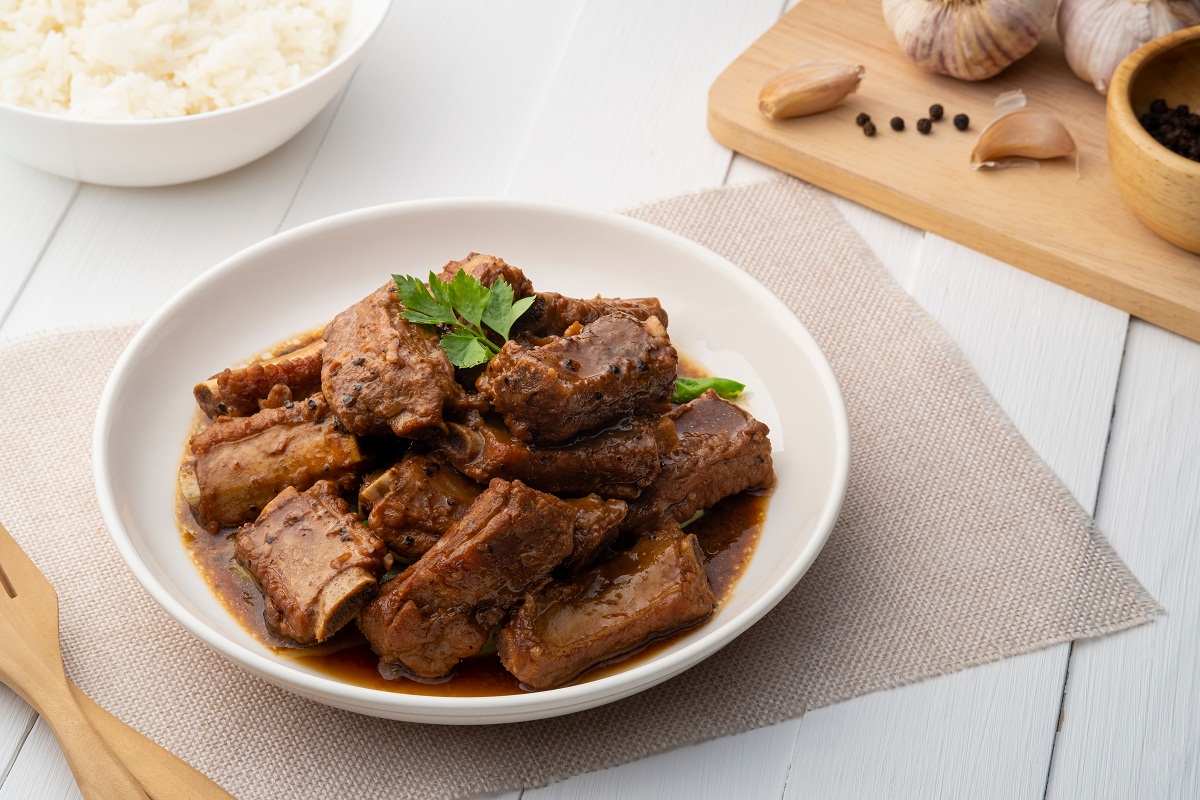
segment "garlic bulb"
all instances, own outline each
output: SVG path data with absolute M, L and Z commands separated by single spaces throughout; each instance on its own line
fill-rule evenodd
M 1057 0 L 883 0 L 883 10 L 887 24 L 909 58 L 919 65 L 931 71 L 967 80 L 982 80 L 996 75 L 1010 64 L 1032 51 L 1054 18 Z
M 1068 63 L 1077 76 L 1090 83 L 1102 94 L 1106 94 L 1108 82 L 1116 68 L 1125 57 L 1149 41 L 1184 27 L 1200 24 L 1200 0 L 1061 0 L 1057 23 Z

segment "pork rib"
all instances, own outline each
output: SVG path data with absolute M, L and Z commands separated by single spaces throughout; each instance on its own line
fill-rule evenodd
M 443 427 L 443 409 L 466 403 L 465 392 L 456 381 L 453 367 L 439 344 L 438 334 L 432 329 L 409 322 L 402 317 L 403 306 L 396 294 L 394 283 L 389 283 L 339 314 L 325 327 L 322 375 L 322 388 L 335 413 L 348 430 L 359 435 L 393 433 L 398 436 L 417 436 Z
M 709 507 L 724 497 L 752 488 L 768 488 L 775 483 L 768 428 L 740 407 L 721 398 L 710 389 L 699 398 L 673 409 L 667 416 L 673 420 L 679 445 L 664 458 L 661 472 L 652 484 L 631 505 L 622 527 L 624 532 L 643 532 L 669 522 L 685 522 L 698 511 Z
M 492 629 L 526 590 L 544 579 L 573 551 L 576 510 L 558 498 L 532 489 L 518 481 L 493 480 L 466 513 L 423 557 L 390 583 L 362 610 L 357 623 L 386 669 L 399 666 L 418 676 L 432 678 L 447 674 L 462 659 L 480 652 Z
M 595 492 L 605 497 L 628 499 L 636 498 L 656 477 L 660 469 L 660 458 L 676 446 L 676 437 L 672 422 L 664 417 L 628 419 L 597 433 L 581 436 L 561 446 L 539 447 L 515 440 L 499 419 L 470 411 L 462 423 L 448 423 L 446 435 L 435 440 L 434 448 L 461 472 L 481 483 L 496 477 L 519 480 L 537 489 L 559 495 L 574 496 Z
M 303 346 L 286 354 L 254 363 L 238 369 L 228 368 L 194 387 L 193 393 L 199 407 L 211 420 L 221 416 L 250 416 L 264 407 L 278 407 L 289 401 L 306 398 L 320 389 L 323 341 L 318 337 Z
M 264 506 L 289 485 L 303 492 L 319 480 L 331 480 L 344 490 L 354 487 L 366 462 L 355 437 L 342 428 L 321 394 L 277 408 L 265 409 L 250 417 L 222 417 L 193 437 L 190 443 L 194 458 L 181 465 L 179 486 L 203 524 L 213 527 L 235 525 L 256 518 Z
M 629 316 L 612 314 L 581 327 L 577 333 L 531 348 L 510 340 L 490 362 L 476 385 L 503 417 L 514 438 L 539 444 L 560 444 L 581 433 L 629 415 L 657 415 L 669 410 L 677 369 L 677 354 L 660 322 L 653 317 L 643 323 Z
M 629 550 L 572 579 L 552 582 L 529 592 L 514 616 L 496 635 L 497 650 L 504 666 L 526 686 L 540 690 L 562 685 L 596 664 L 628 654 L 653 639 L 690 627 L 710 617 L 716 601 L 707 580 L 697 540 L 673 525 L 642 538 Z
M 352 515 L 332 482 L 320 481 L 303 493 L 289 486 L 265 508 L 257 521 L 241 526 L 236 537 L 235 559 L 253 575 L 264 592 L 264 619 L 270 629 L 303 645 L 327 640 L 351 620 L 377 590 L 377 578 L 384 570 L 386 549 L 381 541 Z

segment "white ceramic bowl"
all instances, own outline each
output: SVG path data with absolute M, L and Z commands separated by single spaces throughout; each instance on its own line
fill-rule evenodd
M 125 121 L 97 120 L 48 113 L 0 102 L 0 151 L 39 169 L 74 180 L 116 186 L 144 187 L 185 183 L 221 174 L 259 158 L 288 141 L 317 115 L 350 78 L 387 13 L 391 0 L 353 0 L 332 62 L 317 73 L 279 93 L 249 103 L 220 110 L 176 118 Z
M 361 713 L 419 722 L 473 724 L 518 721 L 569 713 L 625 697 L 674 676 L 717 651 L 765 614 L 795 585 L 824 544 L 840 507 L 848 476 L 849 434 L 843 402 L 831 369 L 808 331 L 774 295 L 727 261 L 692 242 L 642 222 L 605 212 L 533 202 L 452 199 L 410 202 L 365 209 L 308 224 L 259 243 L 215 267 L 179 294 L 141 329 L 120 358 L 102 396 L 95 427 L 94 470 L 99 504 L 115 544 L 137 579 L 169 614 L 218 652 L 273 683 L 314 700 Z M 194 568 L 178 534 L 173 511 L 176 470 L 195 408 L 190 392 L 195 382 L 288 336 L 316 326 L 386 282 L 391 273 L 422 275 L 473 250 L 496 254 L 525 270 L 535 286 L 571 295 L 658 296 L 669 313 L 671 339 L 682 352 L 716 373 L 748 384 L 742 402 L 770 428 L 778 481 L 757 549 L 742 578 L 714 618 L 655 655 L 614 674 L 549 691 L 497 697 L 428 697 L 375 690 L 342 683 L 262 647 L 225 611 Z

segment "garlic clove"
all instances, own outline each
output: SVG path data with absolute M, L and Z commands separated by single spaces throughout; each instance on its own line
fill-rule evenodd
M 1074 73 L 1084 81 L 1090 83 L 1102 94 L 1106 94 L 1108 84 L 1115 69 L 1125 57 L 1149 41 L 1184 27 L 1200 24 L 1200 0 L 1062 0 L 1057 19 L 1058 29 L 1068 63 Z
M 1078 150 L 1073 139 L 1063 124 L 1050 115 L 1034 110 L 1022 108 L 1000 117 L 986 127 L 979 136 L 971 153 L 971 164 L 974 169 L 996 167 L 1003 158 L 1025 158 L 1043 160 L 1075 155 L 1078 163 Z
M 773 76 L 761 89 L 759 99 L 759 110 L 768 118 L 774 120 L 797 117 L 821 112 L 831 108 L 857 89 L 865 72 L 864 66 L 837 62 L 805 62 L 794 64 Z
M 996 75 L 1012 63 L 1032 51 L 1054 19 L 1058 0 L 882 0 L 885 21 L 907 56 L 918 65 L 930 71 L 966 80 L 982 80 Z

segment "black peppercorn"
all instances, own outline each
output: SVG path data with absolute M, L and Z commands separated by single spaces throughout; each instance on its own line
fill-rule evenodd
M 870 116 L 864 112 L 857 115 L 855 122 L 860 127 L 864 127 L 870 120 Z
M 929 134 L 931 130 L 932 124 L 929 118 L 922 118 L 917 121 L 917 129 L 922 134 Z
M 963 131 L 967 130 L 969 126 L 969 117 L 965 114 L 959 113 L 953 119 L 953 123 L 956 129 Z
M 1200 115 L 1191 113 L 1189 106 L 1182 104 L 1172 109 L 1164 99 L 1160 98 L 1151 102 L 1149 111 L 1139 117 L 1140 123 L 1157 142 L 1178 155 L 1196 161 L 1200 161 Z
M 929 109 L 929 118 L 933 121 L 938 121 L 942 119 L 945 110 L 941 104 L 932 104 Z
M 905 126 L 904 120 L 899 117 L 893 117 L 890 121 L 890 125 L 893 130 L 898 132 L 904 130 Z
M 876 127 L 872 122 L 868 121 L 863 125 L 863 134 L 869 137 L 873 137 L 876 133 Z

